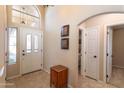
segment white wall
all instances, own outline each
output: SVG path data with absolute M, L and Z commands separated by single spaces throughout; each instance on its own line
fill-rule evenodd
M 124 28 L 121 28 L 117 29 L 113 29 L 113 44 L 112 51 L 113 49 L 112 56 L 113 54 L 112 61 L 112 65 L 119 67 L 124 68 Z
M 3 56 L 4 52 L 4 38 L 5 24 L 5 7 L 4 6 L 0 6 L 0 66 L 4 65 L 4 54 Z
M 45 29 L 46 29 L 44 33 L 44 60 L 45 70 L 49 71 L 51 66 L 54 65 L 61 64 L 67 66 L 69 69 L 69 85 L 71 85 L 74 87 L 78 86 L 77 85 L 78 75 L 78 56 L 78 41 L 77 24 L 78 24 L 82 21 L 91 16 L 101 13 L 107 12 L 111 12 L 124 11 L 123 6 L 56 6 L 52 7 L 50 6 L 46 9 L 45 22 Z M 69 38 L 70 38 L 69 50 L 61 50 L 61 39 L 60 35 L 61 27 L 66 24 L 69 24 L 70 26 L 70 34 Z
M 6 22 L 6 7 L 4 6 L 0 6 L 0 70 L 4 65 L 5 67 L 4 57 L 5 59 L 5 36 L 4 38 L 5 35 L 4 30 L 5 32 Z M 0 76 L 0 83 L 4 83 L 5 81 L 4 82 L 5 78 L 5 72 L 2 76 L 1 78 Z M 5 87 L 1 85 L 0 85 L 0 87 Z

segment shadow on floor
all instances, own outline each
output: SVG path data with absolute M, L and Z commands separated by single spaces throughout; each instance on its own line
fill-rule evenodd
M 50 87 L 49 83 L 50 85 L 50 75 L 47 73 L 41 70 L 41 71 L 36 72 L 25 75 L 11 80 L 6 81 L 7 85 L 6 83 L 7 86 L 5 87 L 10 88 L 49 88 Z

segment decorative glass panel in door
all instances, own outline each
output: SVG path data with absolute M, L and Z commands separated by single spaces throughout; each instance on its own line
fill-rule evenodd
M 36 35 L 34 35 L 34 52 L 38 52 L 38 36 Z
M 27 34 L 26 39 L 26 52 L 29 53 L 30 53 L 32 49 L 31 44 L 31 40 L 32 42 L 31 38 L 31 34 Z

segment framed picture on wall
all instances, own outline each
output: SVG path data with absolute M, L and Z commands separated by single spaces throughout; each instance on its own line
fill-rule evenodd
M 69 25 L 64 25 L 61 29 L 61 37 L 69 36 Z
M 61 40 L 61 49 L 69 49 L 69 38 L 64 38 L 62 39 Z

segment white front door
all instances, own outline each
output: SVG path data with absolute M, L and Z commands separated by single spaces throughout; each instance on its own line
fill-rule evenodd
M 112 71 L 112 40 L 113 32 L 111 27 L 106 28 L 108 29 L 107 40 L 107 82 L 109 82 L 111 77 Z
M 98 47 L 99 49 L 98 44 L 98 38 L 99 40 L 98 35 L 99 35 L 98 32 L 98 28 L 94 28 L 96 27 L 92 28 L 87 28 L 86 32 L 87 30 L 86 34 L 87 32 L 86 39 L 86 75 L 94 79 L 98 79 L 98 75 L 97 77 L 98 73 L 98 61 L 99 63 L 98 56 L 99 56 L 98 53 Z
M 20 58 L 21 62 L 21 73 L 23 74 L 27 73 L 41 69 L 42 69 L 43 64 L 42 61 L 43 56 L 42 53 L 42 42 L 41 38 L 42 40 L 41 33 L 42 35 L 41 31 L 37 30 L 35 30 L 27 28 L 20 28 L 20 39 L 21 51 L 20 49 L 21 53 L 21 60 Z

